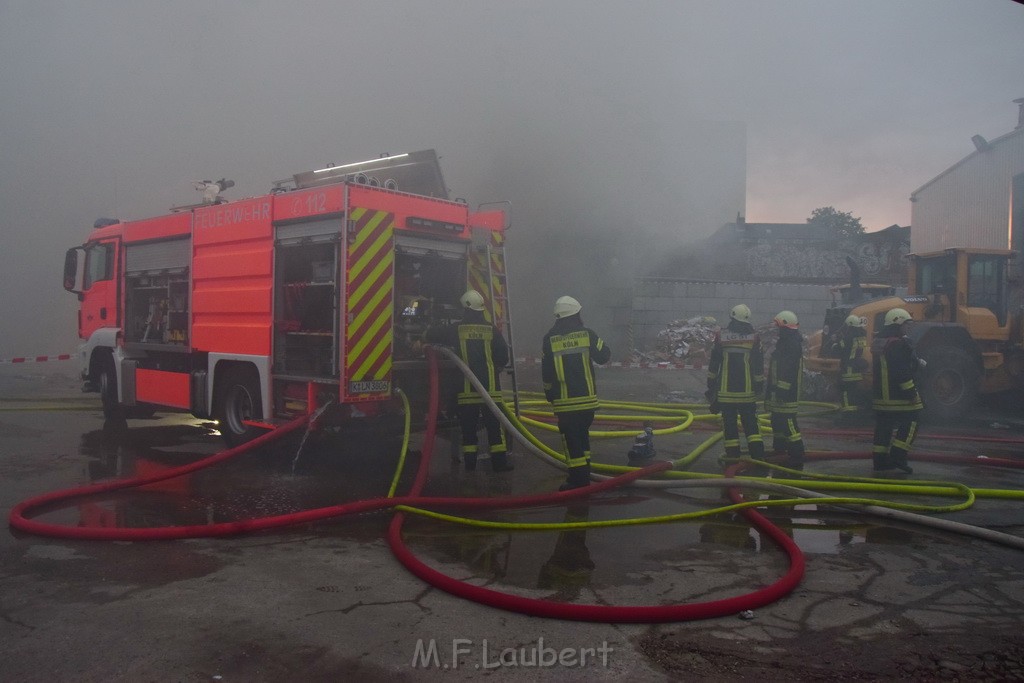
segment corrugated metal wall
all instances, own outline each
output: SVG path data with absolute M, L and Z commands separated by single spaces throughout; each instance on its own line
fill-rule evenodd
M 917 253 L 928 252 L 953 247 L 1009 248 L 1010 202 L 1013 176 L 1024 172 L 1024 129 L 1019 129 L 991 142 L 988 149 L 975 152 L 915 192 L 912 198 L 912 219 L 911 250 Z

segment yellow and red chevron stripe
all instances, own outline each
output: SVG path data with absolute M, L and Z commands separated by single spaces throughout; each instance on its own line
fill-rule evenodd
M 394 261 L 394 215 L 389 212 L 356 208 L 351 210 L 347 251 L 345 363 L 345 380 L 341 393 L 349 398 L 379 398 L 380 393 L 390 392 L 391 382 L 393 335 Z
M 505 287 L 504 280 L 505 268 L 503 253 L 504 234 L 496 231 L 490 233 L 490 264 L 488 264 L 486 252 L 482 252 L 475 249 L 470 250 L 467 274 L 467 286 L 481 293 L 485 302 L 485 309 L 493 313 L 492 321 L 501 328 L 505 317 L 504 313 Z M 492 290 L 496 300 L 491 300 Z
M 506 317 L 504 308 L 506 300 L 505 281 L 504 243 L 505 237 L 504 233 L 498 232 L 491 232 L 491 248 L 490 263 L 492 276 L 491 287 L 494 294 L 495 301 L 491 302 L 496 324 L 501 328 Z

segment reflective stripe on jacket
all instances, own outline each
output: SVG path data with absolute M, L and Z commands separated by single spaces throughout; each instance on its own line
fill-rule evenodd
M 764 358 L 758 335 L 750 324 L 731 321 L 729 325 L 716 335 L 709 363 L 708 376 L 708 388 L 715 392 L 719 403 L 736 403 L 755 402 L 764 385 Z
M 887 325 L 872 342 L 873 368 L 873 406 L 874 410 L 893 411 L 913 411 L 923 409 L 923 404 L 915 384 L 915 378 L 919 365 L 916 355 L 910 342 L 907 338 L 898 334 L 898 330 L 891 330 Z
M 575 315 L 558 320 L 542 341 L 542 379 L 545 395 L 556 413 L 587 410 L 596 410 L 599 406 L 596 390 L 593 363 L 604 364 L 611 358 L 610 349 L 595 332 L 582 326 Z
M 839 342 L 839 348 L 841 353 L 840 376 L 843 382 L 855 382 L 863 379 L 863 371 L 866 367 L 866 361 L 864 361 L 864 353 L 867 346 L 867 341 L 864 330 L 860 328 L 853 328 L 849 333 L 845 332 Z
M 428 332 L 427 339 L 452 347 L 480 381 L 487 390 L 488 394 L 497 401 L 501 401 L 500 372 L 509 362 L 508 344 L 498 329 L 484 317 L 483 312 L 467 310 L 462 321 L 457 324 L 445 327 L 435 333 Z M 457 399 L 459 404 L 469 404 L 482 403 L 483 399 L 464 375 Z

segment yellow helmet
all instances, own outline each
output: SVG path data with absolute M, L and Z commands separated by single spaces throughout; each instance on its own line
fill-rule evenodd
M 845 323 L 847 326 L 854 327 L 863 328 L 867 326 L 867 319 L 863 316 L 859 316 L 851 314 L 846 318 Z
M 471 289 L 465 292 L 460 299 L 462 307 L 476 311 L 484 311 L 484 300 L 481 294 L 477 290 Z
M 582 306 L 578 300 L 570 296 L 562 296 L 556 300 L 554 308 L 554 314 L 556 318 L 565 318 L 581 312 Z
M 785 310 L 778 313 L 774 318 L 775 325 L 778 327 L 790 329 L 798 329 L 799 324 L 796 314 L 791 311 Z
M 729 317 L 740 322 L 750 323 L 751 313 L 750 308 L 744 304 L 738 304 L 731 309 Z
M 911 314 L 903 308 L 893 308 L 886 313 L 884 320 L 885 325 L 901 324 L 912 320 Z

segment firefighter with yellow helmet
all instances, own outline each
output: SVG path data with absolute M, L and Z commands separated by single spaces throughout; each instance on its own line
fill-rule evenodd
M 923 404 L 915 383 L 915 378 L 923 362 L 918 359 L 907 335 L 907 326 L 912 320 L 910 313 L 902 308 L 893 308 L 886 313 L 883 326 L 872 342 L 873 370 L 873 406 L 876 417 L 872 452 L 874 470 L 881 473 L 895 469 L 910 475 L 913 471 L 908 462 L 908 453 L 916 435 L 919 417 Z
M 580 314 L 583 305 L 571 296 L 562 296 L 556 300 L 554 307 L 555 324 L 543 338 L 541 372 L 545 396 L 552 405 L 562 439 L 568 467 L 567 481 L 559 488 L 565 490 L 586 486 L 590 483 L 590 451 L 589 430 L 599 403 L 595 387 L 594 364 L 604 364 L 610 360 L 611 350 L 594 331 L 584 326 Z
M 716 334 L 709 362 L 707 379 L 708 397 L 712 412 L 721 412 L 724 437 L 724 447 L 727 458 L 737 458 L 741 455 L 739 431 L 736 423 L 739 418 L 746 438 L 750 457 L 757 460 L 764 460 L 765 451 L 757 420 L 756 407 L 758 398 L 764 390 L 764 358 L 759 336 L 750 321 L 752 313 L 746 304 L 738 304 L 731 309 L 729 324 Z

